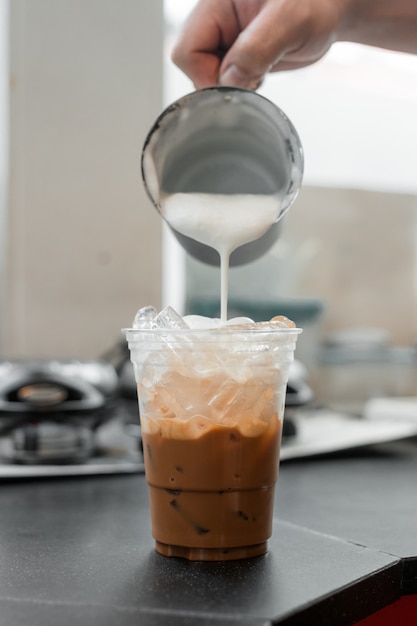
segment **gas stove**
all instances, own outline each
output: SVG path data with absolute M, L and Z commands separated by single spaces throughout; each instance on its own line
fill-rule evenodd
M 31 361 L 7 361 L 0 363 L 0 463 L 27 466 L 85 464 L 100 455 L 102 435 L 101 431 L 113 421 L 120 405 L 119 380 L 116 370 L 111 364 L 103 361 L 57 360 L 35 360 Z

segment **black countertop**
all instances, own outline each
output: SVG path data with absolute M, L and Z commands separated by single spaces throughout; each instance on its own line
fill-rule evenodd
M 13 481 L 3 481 L 0 485 L 0 626 L 96 625 L 105 626 L 242 624 L 246 626 L 265 626 L 271 624 L 337 626 L 351 624 L 398 599 L 403 594 L 417 594 L 417 441 L 409 441 L 364 450 L 356 453 L 282 463 L 278 482 L 274 531 L 267 555 L 250 560 L 221 563 L 194 563 L 178 559 L 168 559 L 155 553 L 151 536 L 146 485 L 144 475 L 129 475 Z

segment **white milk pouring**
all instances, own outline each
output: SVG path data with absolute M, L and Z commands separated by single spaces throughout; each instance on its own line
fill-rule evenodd
M 237 247 L 260 238 L 277 220 L 280 210 L 280 198 L 276 195 L 231 194 L 176 193 L 164 195 L 161 199 L 161 205 L 163 216 L 172 228 L 183 235 L 213 248 L 219 253 L 221 273 L 221 317 L 224 322 L 227 318 L 228 276 L 230 255 Z

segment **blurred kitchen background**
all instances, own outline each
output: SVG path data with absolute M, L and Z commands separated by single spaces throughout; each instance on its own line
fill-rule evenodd
M 162 108 L 194 88 L 189 81 L 169 60 L 170 50 L 195 0 L 36 0 L 0 0 L 0 358 L 55 357 L 95 358 L 119 340 L 119 329 L 130 324 L 139 306 L 171 304 L 180 311 L 216 315 L 219 309 L 219 271 L 186 256 L 164 226 L 144 193 L 140 173 L 140 149 L 151 124 Z M 376 395 L 412 395 L 416 393 L 417 291 L 417 57 L 349 44 L 336 44 L 325 58 L 312 67 L 268 77 L 260 92 L 282 108 L 297 128 L 305 150 L 304 188 L 287 216 L 282 237 L 265 257 L 251 264 L 230 270 L 230 314 L 245 314 L 260 320 L 284 312 L 304 328 L 296 356 L 306 364 L 318 402 L 340 404 Z

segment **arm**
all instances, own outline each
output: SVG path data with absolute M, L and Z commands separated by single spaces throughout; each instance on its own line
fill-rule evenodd
M 407 53 L 417 54 L 417 2 L 413 0 L 348 0 L 348 9 L 340 25 L 340 40 L 355 42 Z
M 200 0 L 185 25 L 181 36 L 173 52 L 173 60 L 193 81 L 198 89 L 218 83 L 256 89 L 266 73 L 299 68 L 314 63 L 323 56 L 335 41 L 350 41 L 417 54 L 417 0 Z

